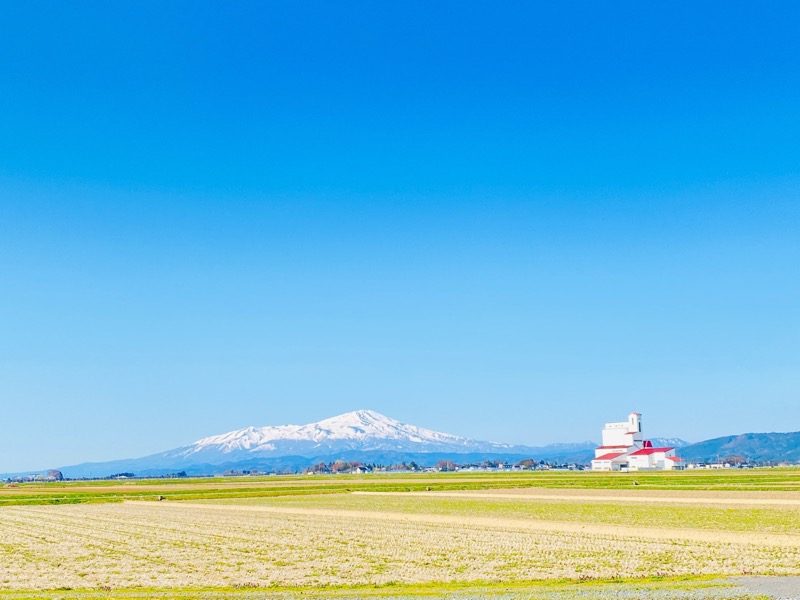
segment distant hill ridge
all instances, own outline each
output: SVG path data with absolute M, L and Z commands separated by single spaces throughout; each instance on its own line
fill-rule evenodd
M 721 437 L 707 440 L 681 448 L 678 453 L 680 457 L 689 462 L 705 462 L 723 460 L 733 457 L 740 457 L 748 461 L 763 462 L 786 462 L 793 463 L 800 462 L 800 432 L 774 433 L 749 433 Z

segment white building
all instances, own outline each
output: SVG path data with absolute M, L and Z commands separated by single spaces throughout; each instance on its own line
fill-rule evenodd
M 602 432 L 602 445 L 595 449 L 595 458 L 592 462 L 592 471 L 643 470 L 672 470 L 681 460 L 675 456 L 675 449 L 666 447 L 660 448 L 653 447 L 651 442 L 643 439 L 641 413 L 633 412 L 628 417 L 628 421 L 606 423 Z

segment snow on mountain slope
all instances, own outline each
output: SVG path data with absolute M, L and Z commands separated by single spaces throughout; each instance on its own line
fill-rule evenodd
M 680 438 L 676 438 L 674 437 L 670 438 L 660 437 L 655 438 L 650 438 L 651 443 L 656 447 L 671 447 L 678 448 L 686 446 L 690 444 L 690 443 Z
M 359 410 L 305 425 L 293 425 L 252 427 L 204 438 L 188 446 L 164 453 L 164 457 L 202 457 L 207 461 L 229 460 L 233 457 L 264 455 L 277 456 L 295 454 L 306 456 L 321 455 L 331 451 L 348 450 L 387 450 L 429 452 L 441 452 L 506 451 L 516 448 L 512 445 L 477 441 L 400 422 L 370 410 Z

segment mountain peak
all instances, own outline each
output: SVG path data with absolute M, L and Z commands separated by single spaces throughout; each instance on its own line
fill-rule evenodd
M 335 427 L 350 427 L 355 429 L 366 428 L 371 429 L 375 428 L 380 429 L 403 427 L 403 423 L 374 411 L 365 409 L 361 409 L 325 419 L 313 425 L 317 425 L 322 428 Z
M 345 422 L 362 423 L 366 424 L 379 422 L 382 423 L 390 422 L 395 423 L 399 423 L 399 422 L 375 411 L 367 409 L 360 409 L 355 411 L 345 413 L 322 420 L 318 423 L 324 423 L 330 421 Z

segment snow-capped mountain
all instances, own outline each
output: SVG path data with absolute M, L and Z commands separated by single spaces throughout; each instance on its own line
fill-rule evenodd
M 412 460 L 422 465 L 433 465 L 438 459 L 463 460 L 467 462 L 480 462 L 487 459 L 508 461 L 530 458 L 568 462 L 586 462 L 591 459 L 596 443 L 590 442 L 533 447 L 475 440 L 403 423 L 370 410 L 359 410 L 305 425 L 250 427 L 204 438 L 188 445 L 145 457 L 59 467 L 66 477 L 101 477 L 123 472 L 141 475 L 159 475 L 183 471 L 199 475 L 219 473 L 232 469 L 252 469 L 283 472 L 300 470 L 315 463 L 341 459 L 386 464 Z
M 370 410 L 359 410 L 305 425 L 292 425 L 251 427 L 201 439 L 191 445 L 162 453 L 163 458 L 182 458 L 212 464 L 267 455 L 272 457 L 298 455 L 309 457 L 327 455 L 332 452 L 349 450 L 368 451 L 429 452 L 510 452 L 516 448 L 525 449 L 507 444 L 478 441 L 403 423 Z

